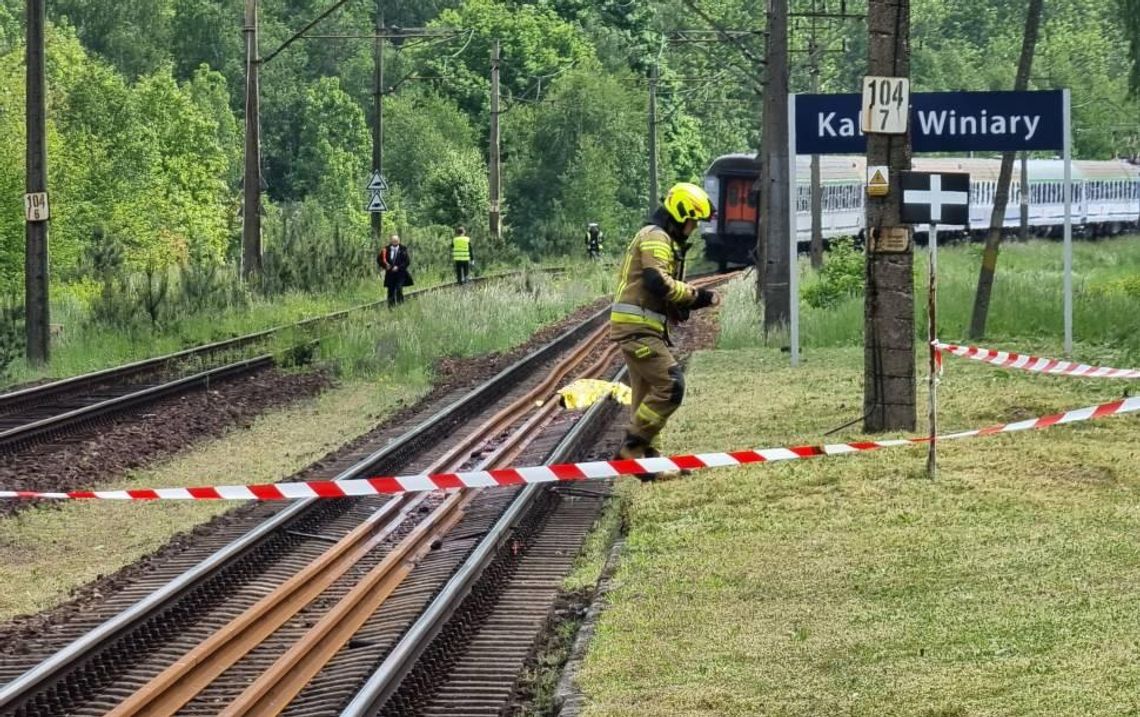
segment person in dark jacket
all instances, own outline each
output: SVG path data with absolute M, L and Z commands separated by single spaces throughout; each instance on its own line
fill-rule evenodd
M 404 302 L 403 288 L 414 284 L 409 268 L 411 262 L 408 248 L 402 245 L 398 235 L 392 234 L 388 245 L 381 250 L 378 256 L 378 265 L 385 271 L 384 284 L 387 289 L 387 303 L 390 308 Z

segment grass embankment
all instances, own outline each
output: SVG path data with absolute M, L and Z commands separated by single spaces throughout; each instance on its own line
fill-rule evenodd
M 1093 242 L 1074 242 L 1074 337 L 1088 347 L 1108 346 L 1140 364 L 1140 257 L 1140 236 Z M 1063 334 L 1062 293 L 1062 246 L 1059 242 L 1035 241 L 1003 245 L 998 265 L 987 326 L 987 345 L 1001 347 L 1016 338 L 1021 349 L 1042 349 L 1060 347 Z M 954 341 L 964 339 L 972 310 L 982 245 L 939 247 L 939 321 L 943 340 Z M 861 344 L 863 335 L 863 296 L 851 296 L 826 309 L 801 305 L 801 338 L 804 349 Z M 753 345 L 761 332 L 754 311 L 744 302 L 722 316 L 722 345 L 729 349 Z M 925 336 L 926 252 L 922 249 L 915 253 L 916 330 Z M 800 266 L 801 288 L 805 291 L 817 279 L 805 260 Z
M 343 370 L 345 384 L 313 401 L 260 417 L 248 428 L 190 451 L 161 465 L 133 472 L 124 479 L 93 482 L 105 488 L 198 485 L 279 481 L 380 423 L 388 415 L 422 395 L 431 384 L 431 363 L 444 356 L 473 356 L 507 349 L 524 341 L 538 329 L 597 297 L 607 277 L 601 271 L 557 279 L 541 274 L 426 296 L 391 312 L 383 311 L 343 323 L 339 332 L 324 339 L 319 360 L 336 362 Z M 233 503 L 172 503 L 64 503 L 30 509 L 0 521 L 0 619 L 45 609 L 65 600 L 71 588 L 112 572 L 163 545 L 170 537 L 229 509 Z
M 1138 418 L 1122 417 L 1040 431 L 941 444 L 939 480 L 924 478 L 925 448 L 897 448 L 860 455 L 700 472 L 688 480 L 639 487 L 628 499 L 626 549 L 580 681 L 597 715 L 841 715 L 947 717 L 986 715 L 1120 715 L 1140 712 L 1140 615 L 1134 606 L 1140 584 L 1140 472 L 1137 468 Z M 859 426 L 829 437 L 823 434 L 861 415 L 862 347 L 854 346 L 811 351 L 800 369 L 788 368 L 787 354 L 768 347 L 699 353 L 690 364 L 688 396 L 665 436 L 664 449 L 688 452 L 854 440 Z M 1037 376 L 949 359 L 940 394 L 940 419 L 946 432 L 1020 419 L 1116 399 L 1128 387 L 1120 382 Z M 724 312 L 740 311 L 748 288 L 735 288 Z M 1126 366 L 1126 353 L 1104 350 L 1100 358 Z
M 181 315 L 156 327 L 141 318 L 127 325 L 108 325 L 92 321 L 86 301 L 69 294 L 59 295 L 53 303 L 52 322 L 61 329 L 53 338 L 51 364 L 45 368 L 33 368 L 20 359 L 12 365 L 0 385 L 9 385 L 46 378 L 61 378 L 89 372 L 291 323 L 384 299 L 385 293 L 381 275 L 370 279 L 351 282 L 334 292 L 326 293 L 291 292 L 267 297 L 253 294 L 246 304 L 230 306 L 224 310 Z M 416 290 L 453 282 L 453 276 L 417 276 Z

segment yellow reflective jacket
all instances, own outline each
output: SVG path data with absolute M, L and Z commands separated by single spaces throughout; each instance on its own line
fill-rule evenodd
M 652 334 L 666 337 L 669 315 L 693 305 L 698 296 L 698 290 L 682 280 L 685 253 L 688 247 L 674 240 L 663 228 L 649 224 L 640 230 L 630 244 L 622 261 L 610 319 L 610 336 L 617 341 L 638 334 Z
M 458 235 L 453 238 L 452 247 L 452 251 L 453 261 L 471 261 L 470 241 L 470 237 L 466 235 Z

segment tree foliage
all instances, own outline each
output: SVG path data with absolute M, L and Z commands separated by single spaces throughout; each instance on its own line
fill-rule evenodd
M 657 67 L 659 183 L 696 179 L 714 156 L 757 147 L 762 70 L 749 57 L 763 54 L 763 2 L 751 0 L 386 0 L 382 7 L 387 26 L 452 28 L 453 38 L 411 39 L 385 46 L 384 169 L 389 182 L 389 225 L 445 240 L 443 225 L 467 224 L 477 233 L 486 232 L 490 49 L 501 43 L 503 181 L 507 240 L 514 251 L 578 253 L 585 222 L 599 221 L 616 248 L 648 210 L 647 75 Z M 244 100 L 243 0 L 53 0 L 49 5 L 49 178 L 53 196 L 52 275 L 58 281 L 90 281 L 90 247 L 112 240 L 122 247 L 124 273 L 177 264 L 219 265 L 234 258 L 239 226 Z M 305 234 L 288 235 L 288 215 L 314 233 L 313 245 L 362 247 L 369 241 L 363 186 L 371 169 L 372 43 L 363 37 L 375 26 L 375 3 L 351 2 L 326 19 L 315 36 L 296 42 L 261 68 L 262 163 L 267 192 L 266 247 L 290 237 L 280 256 L 304 256 Z M 1137 116 L 1140 79 L 1140 0 L 1047 0 L 1030 88 L 1072 87 L 1076 155 L 1083 157 L 1140 154 L 1140 132 L 1125 118 Z M 916 90 L 1009 89 L 1014 74 L 1026 1 L 977 3 L 973 0 L 912 0 L 913 77 Z M 23 271 L 23 0 L 0 0 L 0 292 L 18 288 Z M 855 90 L 866 65 L 866 27 L 858 19 L 817 23 L 819 83 L 825 93 Z M 260 0 L 261 55 L 267 55 L 328 5 L 327 0 Z M 671 42 L 672 31 L 717 28 L 734 30 L 732 41 Z M 792 91 L 810 89 L 807 53 L 792 55 Z M 807 20 L 793 20 L 791 47 L 805 49 L 811 29 Z M 793 12 L 811 9 L 807 0 L 790 0 Z M 865 10 L 864 0 L 848 0 L 850 14 Z

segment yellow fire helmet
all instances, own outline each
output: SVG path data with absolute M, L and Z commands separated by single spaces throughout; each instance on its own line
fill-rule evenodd
M 685 220 L 690 218 L 702 221 L 710 219 L 714 213 L 710 199 L 706 192 L 700 187 L 691 183 L 683 182 L 674 185 L 668 192 L 664 200 L 664 205 L 667 211 L 678 223 L 683 224 Z

